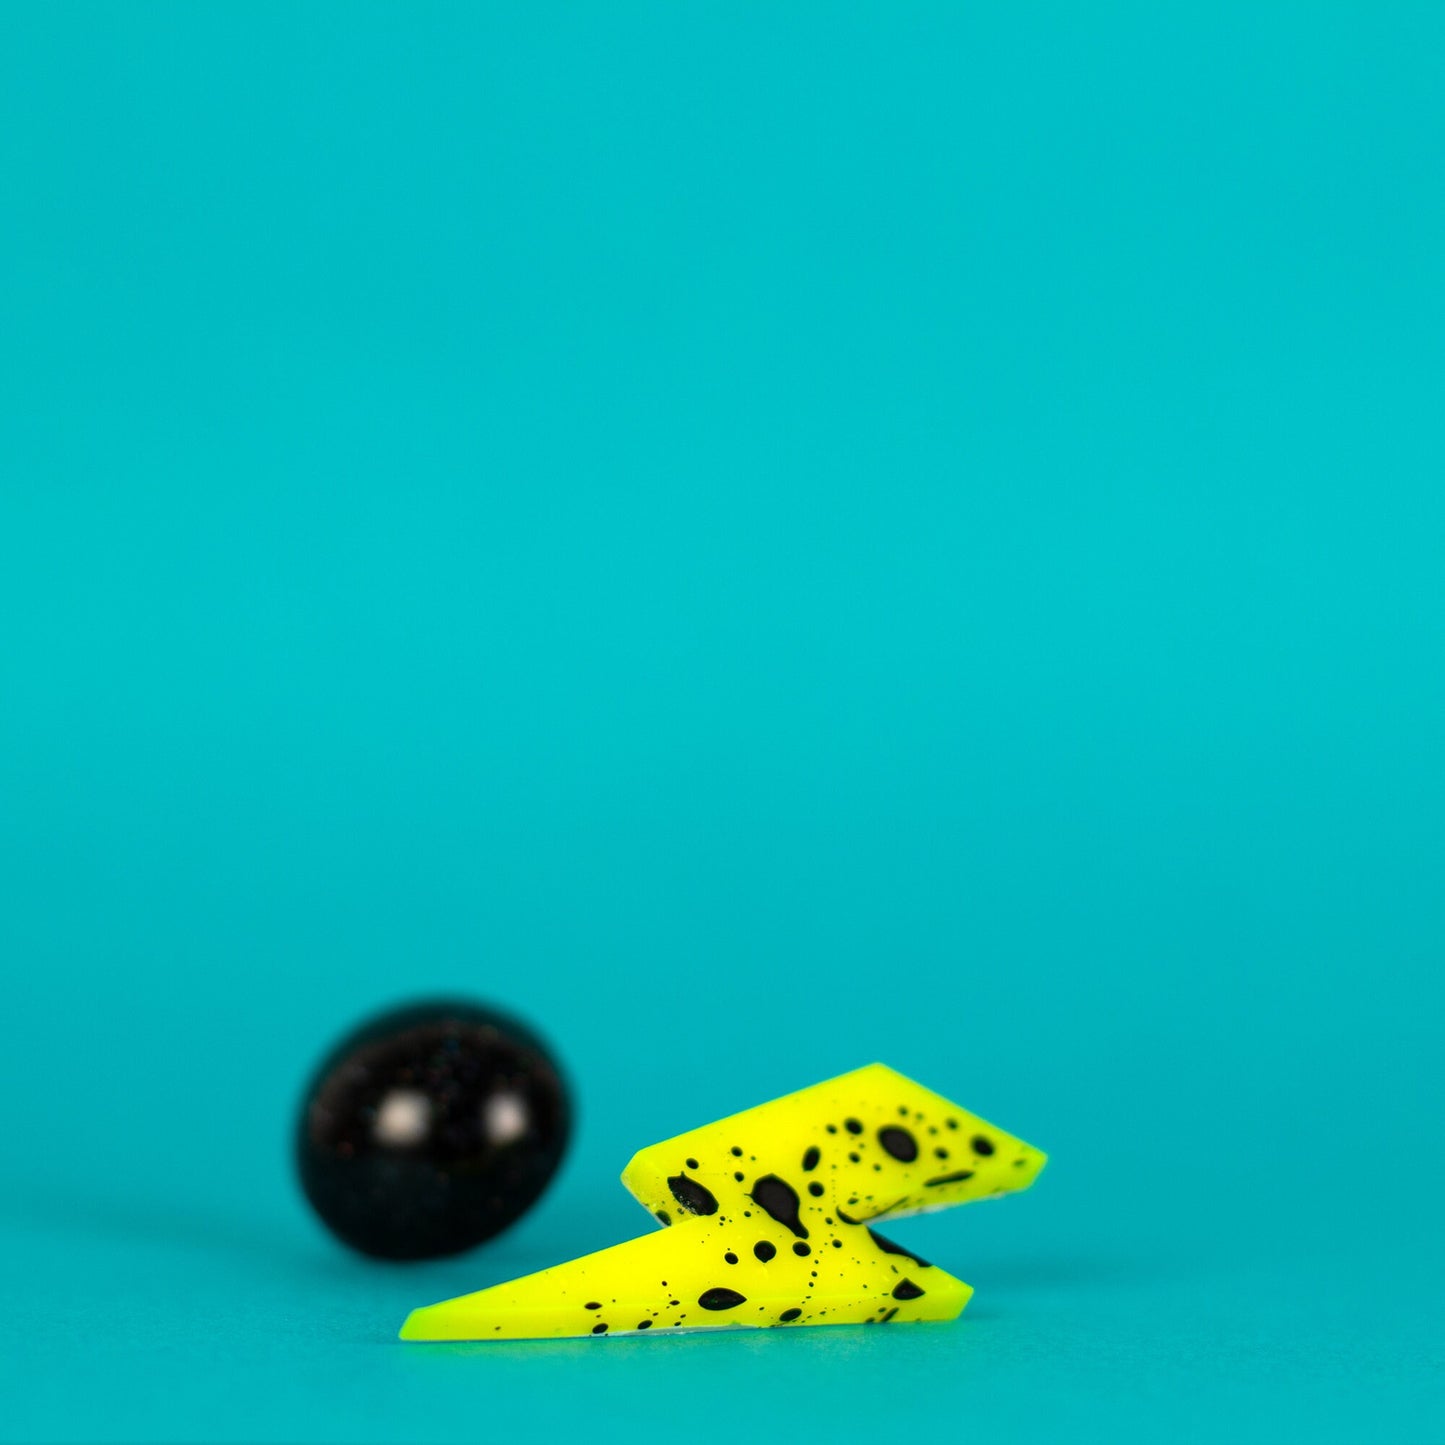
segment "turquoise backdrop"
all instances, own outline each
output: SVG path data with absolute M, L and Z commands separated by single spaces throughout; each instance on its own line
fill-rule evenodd
M 1438 5 L 543 4 L 4 4 L 0 93 L 0 1440 L 34 1442 L 997 1441 L 1438 1441 L 1445 1437 L 1441 1124 L 1445 1095 L 1445 9 Z M 1051 1151 L 1031 1194 L 898 1228 L 978 1291 L 956 1326 L 429 1348 L 392 1342 L 406 1309 L 604 1245 L 647 1226 L 615 1178 L 634 1147 L 876 1057 Z M 512 1234 L 460 1261 L 390 1269 L 346 1256 L 305 1213 L 286 1155 L 297 1091 L 327 1042 L 376 1006 L 441 989 L 498 1001 L 537 1021 L 568 1062 L 581 1101 L 577 1144 L 546 1201 Z

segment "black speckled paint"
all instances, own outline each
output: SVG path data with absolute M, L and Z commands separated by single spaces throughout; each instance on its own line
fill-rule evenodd
M 879 1130 L 879 1142 L 890 1156 L 904 1163 L 912 1163 L 918 1156 L 918 1145 L 912 1133 L 907 1129 L 897 1126 L 887 1126 Z
M 774 1220 L 788 1229 L 800 1238 L 806 1238 L 809 1231 L 799 1218 L 799 1197 L 794 1189 L 779 1176 L 770 1174 L 756 1181 L 750 1197 Z
M 904 1248 L 893 1241 L 886 1238 L 870 1228 L 867 1232 L 878 1247 L 887 1253 L 910 1259 L 923 1268 L 931 1268 L 929 1262 L 913 1251 Z
M 652 1173 L 643 1197 L 650 1206 L 673 1203 L 690 1215 L 714 1216 L 720 1228 L 704 1237 L 715 1247 L 687 1269 L 714 1267 L 712 1279 L 694 1277 L 693 1290 L 706 1286 L 693 1305 L 652 1315 L 653 1322 L 666 1328 L 687 1324 L 687 1310 L 708 1312 L 716 1325 L 735 1321 L 721 1317 L 735 1310 L 740 1324 L 827 1323 L 868 1314 L 871 1323 L 916 1319 L 921 1311 L 907 1307 L 926 1293 L 918 1279 L 939 1278 L 927 1260 L 872 1230 L 871 1222 L 928 1206 L 930 1191 L 975 1179 L 976 1160 L 1005 1145 L 987 1138 L 967 1115 L 951 1119 L 943 1112 L 857 1094 L 853 1114 L 844 1113 L 848 1101 L 840 1101 L 832 1118 L 803 1126 L 798 1144 L 783 1150 L 751 1138 L 745 1116 L 738 1116 L 726 1136 L 678 1138 Z M 945 1129 L 954 1130 L 954 1164 L 965 1141 L 973 1147 L 972 1169 L 950 1168 Z M 743 1269 L 749 1249 L 756 1264 L 767 1267 L 767 1286 Z M 754 1290 L 752 1300 L 716 1282 L 720 1275 Z M 824 1128 L 842 1148 L 807 1142 L 810 1133 L 821 1141 Z M 790 1294 L 798 1303 L 782 1309 Z
M 935 1187 L 960 1182 L 964 1182 L 974 1177 L 974 1171 L 965 1169 L 930 1178 L 925 1181 L 925 1187 Z
M 718 1212 L 718 1201 L 711 1191 L 697 1181 L 682 1174 L 668 1178 L 668 1185 L 675 1199 L 682 1208 L 691 1214 L 708 1216 Z
M 732 1309 L 746 1302 L 745 1296 L 725 1287 L 717 1286 L 704 1291 L 698 1298 L 698 1303 L 703 1309 L 711 1311 L 723 1311 Z

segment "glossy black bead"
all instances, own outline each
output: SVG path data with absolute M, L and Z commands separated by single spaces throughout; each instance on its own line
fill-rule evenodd
M 447 1000 L 401 1007 L 372 1018 L 339 1042 L 323 1062 L 304 1097 L 296 1138 L 296 1156 L 303 1191 L 319 1216 L 340 1239 L 364 1253 L 390 1259 L 422 1259 L 458 1253 L 491 1238 L 516 1220 L 543 1192 L 566 1150 L 571 1113 L 566 1086 L 551 1052 L 529 1028 L 505 1014 L 476 1004 Z

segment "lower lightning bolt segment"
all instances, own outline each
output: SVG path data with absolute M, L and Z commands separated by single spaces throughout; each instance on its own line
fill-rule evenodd
M 667 1228 L 516 1280 L 415 1310 L 402 1326 L 401 1339 L 416 1341 L 547 1338 L 693 1329 L 948 1320 L 961 1313 L 972 1288 L 872 1230 L 870 1223 L 1013 1192 L 1031 1184 L 1047 1160 L 1040 1152 L 881 1064 L 874 1064 L 639 1151 L 621 1176 L 626 1187 Z

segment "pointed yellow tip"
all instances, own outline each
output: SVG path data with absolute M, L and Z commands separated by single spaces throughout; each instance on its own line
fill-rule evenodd
M 465 1340 L 477 1338 L 475 1312 L 468 1318 L 468 1312 L 455 1308 L 457 1301 L 444 1301 L 437 1304 L 413 1309 L 402 1325 L 398 1338 L 402 1340 L 425 1341 Z
M 1048 1155 L 1043 1151 L 1027 1145 L 1016 1171 L 1019 1177 L 1016 1185 L 1017 1189 L 1025 1189 L 1031 1186 L 1048 1163 Z

